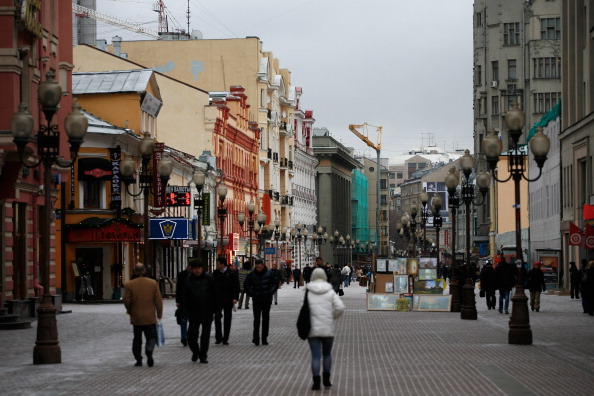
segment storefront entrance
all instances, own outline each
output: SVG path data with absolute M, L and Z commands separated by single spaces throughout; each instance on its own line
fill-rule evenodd
M 76 248 L 76 261 L 78 268 L 79 276 L 76 282 L 76 298 L 78 301 L 85 300 L 100 300 L 104 299 L 103 292 L 103 248 Z

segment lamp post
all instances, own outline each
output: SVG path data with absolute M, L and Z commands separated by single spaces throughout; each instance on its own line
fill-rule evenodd
M 514 103 L 512 110 L 507 111 L 504 118 L 506 126 L 513 141 L 512 148 L 508 154 L 508 170 L 510 174 L 508 178 L 503 180 L 498 179 L 495 172 L 502 150 L 502 144 L 494 131 L 490 131 L 483 141 L 482 146 L 490 169 L 495 180 L 499 182 L 506 182 L 513 178 L 514 183 L 516 242 L 516 257 L 522 259 L 520 204 L 520 183 L 521 179 L 531 182 L 538 180 L 541 176 L 543 166 L 550 148 L 550 139 L 543 133 L 542 128 L 538 128 L 536 133 L 530 140 L 530 148 L 539 169 L 538 177 L 530 179 L 525 175 L 526 169 L 526 155 L 521 152 L 518 145 L 525 122 L 525 115 L 518 107 L 517 103 Z M 530 328 L 527 300 L 524 290 L 524 275 L 522 270 L 523 263 L 518 269 L 517 283 L 515 289 L 515 293 L 512 299 L 512 313 L 509 323 L 508 343 L 526 345 L 532 344 L 532 332 Z
M 253 201 L 251 201 L 247 204 L 248 214 L 248 219 L 249 241 L 249 261 L 252 265 L 252 239 L 254 228 L 254 219 L 255 205 Z M 243 232 L 246 232 L 243 228 L 246 218 L 245 212 L 239 212 L 238 215 L 238 221 Z
M 141 171 L 139 177 L 139 192 L 135 194 L 130 192 L 129 185 L 135 183 L 134 175 L 136 171 L 136 162 L 129 156 L 122 160 L 120 164 L 120 169 L 121 179 L 125 184 L 127 193 L 135 198 L 143 193 L 143 205 L 144 235 L 143 258 L 145 264 L 150 266 L 151 260 L 149 212 L 149 195 L 153 190 L 153 176 L 149 170 L 149 164 L 153 156 L 155 143 L 153 138 L 151 138 L 149 133 L 144 133 L 144 136 L 139 143 L 139 150 L 141 154 L 142 162 Z M 173 164 L 167 153 L 157 163 L 157 171 L 162 183 L 164 192 L 173 168 Z M 156 277 L 156 272 L 151 274 Z M 153 266 L 153 272 L 157 270 Z
M 265 226 L 267 219 L 267 215 L 261 211 L 256 215 L 256 219 L 257 223 L 254 224 L 254 228 L 253 229 L 256 234 L 257 234 L 258 238 L 258 251 L 260 254 L 262 249 L 265 244 L 265 239 L 263 243 L 261 238 L 266 236 L 265 230 Z
M 333 261 L 332 268 L 337 262 L 337 253 L 336 249 L 339 243 L 339 234 L 338 230 L 335 230 L 332 236 L 330 236 L 329 241 L 333 249 L 333 257 L 334 263 Z
M 439 233 L 442 226 L 442 219 L 441 215 L 442 199 L 440 195 L 434 193 L 431 203 L 431 212 L 433 216 L 433 226 L 436 231 L 436 246 L 438 267 L 441 265 L 440 254 L 440 237 Z
M 34 123 L 33 117 L 27 110 L 27 105 L 22 102 L 19 106 L 19 111 L 12 116 L 10 126 L 11 132 L 19 153 L 19 157 L 24 166 L 31 168 L 43 165 L 44 177 L 44 196 L 43 225 L 45 229 L 42 234 L 43 254 L 43 293 L 43 299 L 38 309 L 38 322 L 36 344 L 33 357 L 34 364 L 48 364 L 61 363 L 61 350 L 58 339 L 56 315 L 56 308 L 52 301 L 50 291 L 51 246 L 50 245 L 51 225 L 52 190 L 51 186 L 52 180 L 51 170 L 53 163 L 63 167 L 71 166 L 75 162 L 88 127 L 88 120 L 81 111 L 79 103 L 72 104 L 72 112 L 67 115 L 64 121 L 65 130 L 69 140 L 71 160 L 67 161 L 59 158 L 60 134 L 57 124 L 52 124 L 53 117 L 57 112 L 62 93 L 61 86 L 54 80 L 55 74 L 52 69 L 46 74 L 46 78 L 38 87 L 38 97 L 48 125 L 41 125 L 37 134 L 37 152 L 40 160 L 33 165 L 24 161 L 24 151 L 33 133 Z
M 420 196 L 421 203 L 422 205 L 421 220 L 421 224 L 420 224 L 423 231 L 423 238 L 422 253 L 425 257 L 427 253 L 426 246 L 427 246 L 426 241 L 427 237 L 426 236 L 427 211 L 427 204 L 429 200 L 429 195 L 424 189 Z
M 220 184 L 217 189 L 217 193 L 219 197 L 218 215 L 220 224 L 220 247 L 218 252 L 219 256 L 224 256 L 224 223 L 227 216 L 227 210 L 225 206 L 225 201 L 228 190 L 224 184 Z
M 460 161 L 464 177 L 462 184 L 462 200 L 465 205 L 466 217 L 465 215 L 466 225 L 466 255 L 465 253 L 467 271 L 466 276 L 466 282 L 463 288 L 463 301 L 461 311 L 461 319 L 477 320 L 477 316 L 476 303 L 474 291 L 475 285 L 471 267 L 470 252 L 470 211 L 471 205 L 478 206 L 482 205 L 485 201 L 485 196 L 488 191 L 491 181 L 491 176 L 485 172 L 478 173 L 476 177 L 476 183 L 479 189 L 480 196 L 476 196 L 474 186 L 470 180 L 470 176 L 474 167 L 475 160 L 470 154 L 468 149 Z
M 195 198 L 194 203 L 194 207 L 197 211 L 197 219 L 196 223 L 197 229 L 197 258 L 201 259 L 202 248 L 201 244 L 202 236 L 202 220 L 203 200 L 202 193 L 203 189 L 206 179 L 206 175 L 202 172 L 196 171 L 193 175 L 193 181 L 195 185 L 198 192 Z
M 456 190 L 460 182 L 460 176 L 455 167 L 451 167 L 449 172 L 445 178 L 445 182 L 448 192 L 448 206 L 450 213 L 452 227 L 451 246 L 450 269 L 449 273 L 450 281 L 449 286 L 452 297 L 451 312 L 461 312 L 461 296 L 460 285 L 458 283 L 458 270 L 455 256 L 456 254 L 456 236 L 457 232 L 456 228 L 457 224 L 457 209 L 460 205 L 460 200 Z
M 316 233 L 312 236 L 318 247 L 318 255 L 322 254 L 321 253 L 321 245 L 326 244 L 328 239 L 328 233 L 324 231 L 324 227 L 320 226 L 317 227 Z
M 280 234 L 279 230 L 281 221 L 277 218 L 274 222 L 275 229 L 274 232 L 274 238 L 276 242 L 276 246 L 275 255 L 277 268 L 279 268 L 279 244 Z

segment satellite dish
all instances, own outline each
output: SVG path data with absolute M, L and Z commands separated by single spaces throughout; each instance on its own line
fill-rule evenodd
M 199 30 L 193 30 L 190 35 L 190 39 L 193 40 L 199 40 L 203 39 L 203 35 L 201 31 Z

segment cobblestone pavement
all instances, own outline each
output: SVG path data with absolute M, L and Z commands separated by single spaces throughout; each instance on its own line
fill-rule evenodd
M 131 351 L 132 329 L 122 304 L 65 304 L 63 309 L 73 312 L 57 315 L 63 364 L 34 366 L 31 359 L 37 329 L 0 331 L 0 395 L 172 395 L 185 394 L 218 395 L 300 395 L 308 394 L 345 395 L 591 395 L 594 388 L 594 317 L 582 313 L 581 303 L 566 296 L 543 295 L 541 312 L 529 315 L 534 341 L 532 347 L 507 344 L 508 315 L 486 310 L 485 300 L 477 297 L 478 321 L 461 320 L 459 313 L 437 312 L 391 312 L 367 311 L 365 288 L 353 285 L 345 290 L 344 301 L 348 309 L 339 322 L 333 353 L 332 388 L 312 393 L 308 345 L 296 336 L 295 322 L 304 290 L 285 286 L 279 292 L 279 305 L 272 306 L 270 345 L 257 347 L 251 344 L 252 310 L 238 310 L 234 315 L 229 346 L 211 344 L 207 365 L 192 363 L 190 351 L 179 342 L 179 330 L 174 317 L 174 300 L 166 300 L 164 318 L 166 345 L 155 350 L 155 367 L 133 367 L 134 361 Z

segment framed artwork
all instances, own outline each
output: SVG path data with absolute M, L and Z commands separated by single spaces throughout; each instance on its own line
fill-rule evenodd
M 445 287 L 445 279 L 436 279 L 434 280 L 420 280 L 414 281 L 413 292 L 416 294 L 443 294 Z
M 409 293 L 402 293 L 398 299 L 397 302 L 397 311 L 405 312 L 412 311 L 413 311 L 413 294 Z
M 390 282 L 386 282 L 385 285 L 385 292 L 388 293 L 394 293 L 394 283 Z
M 396 259 L 389 259 L 388 262 L 388 272 L 392 273 L 397 272 L 398 272 L 399 267 L 398 260 Z
M 419 268 L 422 269 L 437 269 L 437 258 L 429 257 L 422 257 L 420 258 L 419 259 Z
M 377 260 L 376 261 L 376 272 L 385 273 L 387 270 L 387 260 L 383 259 L 379 259 Z
M 367 310 L 388 310 L 392 311 L 396 310 L 397 306 L 398 295 L 393 293 L 387 294 L 371 293 L 367 293 Z
M 417 311 L 419 308 L 420 295 L 416 294 L 418 295 L 413 294 L 413 310 Z
M 78 267 L 77 263 L 73 261 L 71 263 L 75 277 L 79 277 L 80 276 Z
M 395 292 L 398 293 L 409 293 L 408 275 L 394 275 L 394 284 L 393 282 Z
M 407 273 L 415 277 L 418 275 L 419 263 L 418 259 L 416 258 L 408 258 L 407 261 Z
M 419 300 L 418 311 L 440 311 L 449 312 L 451 307 L 451 295 L 420 295 Z
M 407 259 L 403 257 L 400 257 L 396 259 L 397 261 L 398 269 L 397 270 L 398 274 L 407 274 Z
M 437 277 L 437 269 L 421 268 L 419 270 L 418 279 L 421 280 L 435 280 Z

